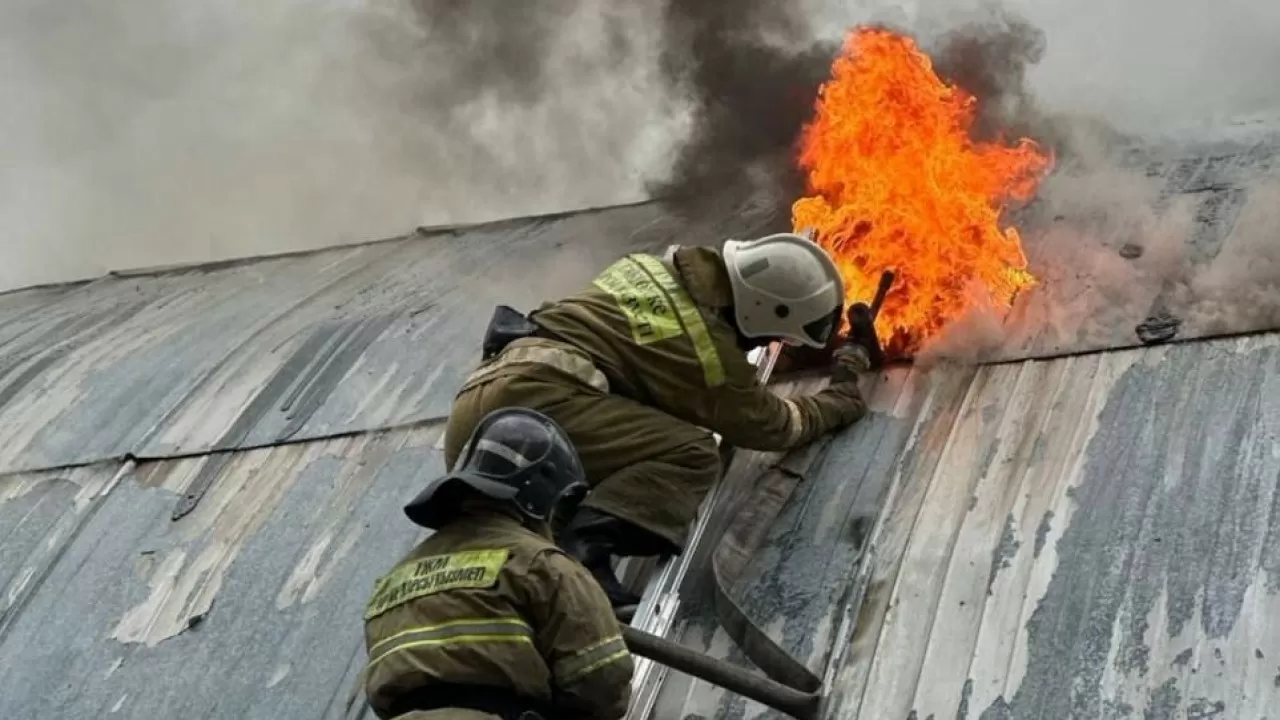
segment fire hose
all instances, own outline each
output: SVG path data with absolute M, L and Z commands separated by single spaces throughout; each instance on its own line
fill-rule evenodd
M 809 720 L 815 717 L 821 695 L 817 693 L 804 692 L 725 661 L 714 658 L 653 634 L 638 630 L 628 625 L 622 625 L 623 638 L 631 652 L 671 668 L 714 684 L 783 712 L 792 717 Z
M 831 437 L 791 452 L 753 486 L 752 496 L 740 506 L 744 509 L 716 547 L 711 560 L 714 579 L 714 605 L 717 621 L 745 656 L 765 674 L 765 678 L 727 661 L 713 658 L 664 638 L 632 628 L 627 613 L 620 614 L 625 642 L 633 653 L 751 699 L 802 720 L 815 718 L 822 698 L 822 679 L 780 647 L 764 630 L 752 621 L 730 592 L 802 478 L 797 465 L 823 451 Z M 884 356 L 875 337 L 874 323 L 894 278 L 893 272 L 884 272 L 871 305 L 856 304 L 849 309 L 850 335 L 846 341 L 864 344 L 874 367 L 881 363 Z

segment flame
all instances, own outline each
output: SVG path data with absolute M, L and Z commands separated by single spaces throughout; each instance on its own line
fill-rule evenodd
M 987 304 L 1006 314 L 1017 292 L 1034 285 L 1016 228 L 1001 228 L 1001 215 L 1009 200 L 1028 201 L 1053 165 L 1052 152 L 1044 152 L 1030 139 L 1020 139 L 1014 144 L 976 142 L 969 137 L 977 102 L 963 89 L 946 84 L 935 74 L 931 61 L 910 38 L 883 29 L 861 28 L 852 31 L 834 64 L 831 79 L 821 87 L 814 118 L 801 134 L 799 165 L 807 173 L 808 195 L 793 203 L 792 222 L 798 232 L 813 230 L 815 239 L 834 257 L 844 277 L 847 302 L 870 302 L 883 270 L 894 270 L 897 278 L 877 317 L 876 330 L 890 356 L 912 355 L 947 325 L 978 304 Z

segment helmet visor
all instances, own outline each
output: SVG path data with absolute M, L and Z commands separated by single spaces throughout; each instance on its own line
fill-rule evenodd
M 803 326 L 804 332 L 808 339 L 820 347 L 825 347 L 839 323 L 842 307 L 837 307 L 828 314 Z

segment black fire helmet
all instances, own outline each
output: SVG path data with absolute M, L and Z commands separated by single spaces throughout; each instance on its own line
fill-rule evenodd
M 465 486 L 495 500 L 509 501 L 528 519 L 547 522 L 555 515 L 568 516 L 585 497 L 589 488 L 578 454 L 560 426 L 547 416 L 527 408 L 509 407 L 495 410 L 483 417 L 468 440 L 453 471 L 433 481 L 403 509 L 409 519 L 422 527 L 437 529 L 456 515 L 457 489 Z

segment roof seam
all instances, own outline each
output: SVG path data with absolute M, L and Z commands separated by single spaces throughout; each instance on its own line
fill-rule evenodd
M 1127 345 L 1121 345 L 1040 355 L 1031 355 L 1006 358 L 977 363 L 977 367 L 994 367 L 1036 361 L 1051 361 L 1063 359 L 1115 353 L 1158 346 L 1203 343 L 1280 333 L 1280 327 L 1269 327 L 1242 331 L 1225 332 L 1177 338 L 1153 343 L 1138 342 Z
M 218 455 L 242 453 L 265 449 L 324 442 L 341 439 L 361 437 L 404 430 L 431 428 L 447 423 L 448 415 L 438 415 L 400 423 L 331 433 L 321 433 L 298 438 L 289 438 L 222 448 L 216 447 L 194 451 L 157 454 L 137 454 L 133 452 L 56 465 L 42 466 L 4 471 L 0 471 L 0 480 L 10 477 L 38 473 L 77 469 L 110 462 L 130 462 L 143 463 L 200 458 Z
M 305 257 L 343 250 L 404 241 L 427 240 L 447 234 L 476 231 L 515 223 L 548 221 L 583 215 L 589 215 L 616 209 L 624 209 L 662 202 L 663 198 L 658 197 L 613 205 L 597 206 L 540 214 L 499 218 L 477 222 L 451 225 L 419 226 L 403 234 L 375 239 L 343 243 L 339 242 L 324 246 L 269 254 L 254 255 L 199 262 L 110 270 L 102 275 L 59 282 L 51 282 L 0 290 L 0 297 L 28 291 L 65 288 L 69 290 L 106 279 L 126 279 L 152 277 L 199 271 L 208 272 L 266 261 Z
M 288 316 L 296 310 L 315 300 L 348 280 L 368 271 L 393 253 L 389 251 L 377 255 L 369 261 L 361 263 L 351 270 L 341 274 L 300 298 L 282 310 L 277 309 L 266 321 L 239 340 L 237 346 L 226 352 L 223 357 L 204 371 L 183 394 L 189 397 L 176 401 L 136 442 L 134 447 L 140 447 L 151 441 L 176 416 L 185 410 L 185 401 L 221 372 L 258 338 L 266 335 L 287 321 Z

